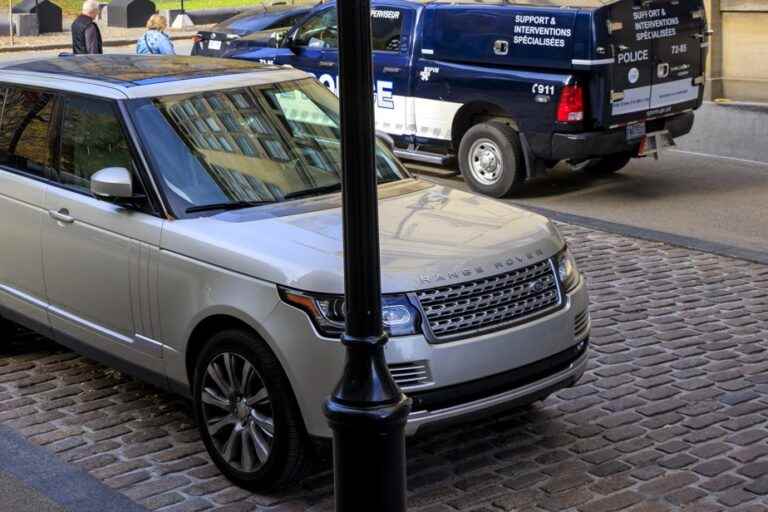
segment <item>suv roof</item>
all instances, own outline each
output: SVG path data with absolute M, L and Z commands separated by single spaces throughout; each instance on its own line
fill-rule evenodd
M 139 55 L 71 55 L 14 62 L 0 66 L 3 76 L 2 81 L 73 91 L 88 89 L 81 92 L 110 97 L 149 97 L 164 94 L 188 93 L 220 88 L 241 86 L 245 83 L 254 84 L 263 84 L 303 78 L 310 75 L 288 67 L 260 64 L 244 61 L 198 57 Z

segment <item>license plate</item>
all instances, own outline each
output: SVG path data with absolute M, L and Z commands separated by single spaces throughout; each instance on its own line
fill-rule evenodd
M 642 138 L 646 133 L 646 128 L 645 123 L 634 123 L 626 126 L 626 136 L 627 140 Z
M 217 50 L 221 49 L 222 42 L 219 40 L 210 40 L 208 43 L 208 49 L 213 50 Z

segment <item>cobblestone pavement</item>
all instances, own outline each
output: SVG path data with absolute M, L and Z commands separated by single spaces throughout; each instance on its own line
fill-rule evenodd
M 594 323 L 591 367 L 579 385 L 528 408 L 412 440 L 408 442 L 409 506 L 418 512 L 538 510 L 543 511 L 574 510 L 585 512 L 691 510 L 768 512 L 768 267 L 571 226 L 561 226 L 590 282 Z M 21 333 L 0 346 L 0 419 L 35 443 L 43 445 L 149 508 L 169 511 L 228 510 L 331 510 L 331 478 L 326 464 L 299 486 L 271 496 L 252 495 L 229 485 L 205 456 L 186 403 L 30 334 Z

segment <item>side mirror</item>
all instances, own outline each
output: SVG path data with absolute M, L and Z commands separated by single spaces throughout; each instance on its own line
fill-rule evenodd
M 91 191 L 97 198 L 104 199 L 129 199 L 133 198 L 133 187 L 131 174 L 126 168 L 120 167 L 108 167 L 94 173 L 91 177 L 91 183 L 90 187 Z

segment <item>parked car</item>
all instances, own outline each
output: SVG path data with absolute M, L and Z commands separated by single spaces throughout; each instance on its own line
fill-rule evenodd
M 218 57 L 228 51 L 231 44 L 240 38 L 259 31 L 271 31 L 292 26 L 303 18 L 310 9 L 311 5 L 298 6 L 280 4 L 276 5 L 264 5 L 258 8 L 247 10 L 224 21 L 214 26 L 210 30 L 200 31 L 194 36 L 191 54 L 196 55 Z
M 331 437 L 321 406 L 341 375 L 345 354 L 339 338 L 345 324 L 338 99 L 305 72 L 283 67 L 201 57 L 102 55 L 39 59 L 2 66 L 0 144 L 0 314 L 80 352 L 191 398 L 203 441 L 216 465 L 237 485 L 264 490 L 298 476 L 314 439 Z M 410 436 L 425 427 L 465 419 L 544 398 L 557 389 L 573 385 L 585 370 L 590 323 L 586 285 L 554 224 L 541 216 L 498 201 L 412 177 L 383 143 L 377 147 L 383 303 L 390 340 L 384 351 L 393 378 L 415 402 L 406 427 Z
M 460 172 L 473 190 L 499 198 L 508 194 L 528 179 L 565 160 L 584 171 L 603 174 L 619 171 L 635 156 L 653 155 L 692 128 L 694 110 L 702 104 L 707 31 L 702 0 L 542 0 L 496 1 L 460 0 L 425 2 L 414 0 L 373 0 L 371 13 L 376 99 L 376 127 L 394 137 L 399 158 L 444 165 L 457 158 Z M 234 58 L 291 65 L 312 73 L 333 92 L 338 91 L 338 58 L 335 2 L 317 5 L 308 16 L 287 31 L 284 38 L 246 38 L 225 54 Z

